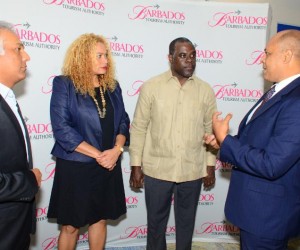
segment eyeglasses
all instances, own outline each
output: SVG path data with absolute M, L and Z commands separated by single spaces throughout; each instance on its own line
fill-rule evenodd
M 267 57 L 271 55 L 273 53 L 271 52 L 270 52 L 265 49 L 264 50 L 265 56 Z

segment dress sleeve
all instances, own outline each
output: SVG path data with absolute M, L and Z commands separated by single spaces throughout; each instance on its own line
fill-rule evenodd
M 121 106 L 121 120 L 119 126 L 118 134 L 121 134 L 125 136 L 126 138 L 125 146 L 128 146 L 129 144 L 129 137 L 130 139 L 129 132 L 130 120 L 128 115 L 125 109 L 125 107 L 122 95 L 122 91 L 120 85 L 118 84 L 116 89 L 118 98 L 119 98 L 122 105 Z
M 51 98 L 50 107 L 50 112 L 51 122 L 55 139 L 58 144 L 67 152 L 73 152 L 77 147 L 83 140 L 82 136 L 76 129 L 74 119 L 74 112 L 77 112 L 76 107 L 72 106 L 71 108 L 71 100 L 76 98 L 75 90 L 71 81 L 68 77 L 58 76 L 53 79 L 53 90 Z

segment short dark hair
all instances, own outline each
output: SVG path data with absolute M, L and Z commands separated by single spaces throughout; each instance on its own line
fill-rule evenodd
M 187 38 L 183 37 L 181 37 L 174 39 L 169 45 L 169 55 L 173 55 L 175 50 L 175 47 L 176 43 L 190 43 L 194 48 L 194 44 Z

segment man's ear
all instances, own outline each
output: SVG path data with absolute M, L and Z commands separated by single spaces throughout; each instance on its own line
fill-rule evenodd
M 292 50 L 289 49 L 285 51 L 284 54 L 284 63 L 289 63 L 291 60 L 293 56 L 293 54 Z
M 169 62 L 172 63 L 173 61 L 173 56 L 169 54 L 168 57 Z

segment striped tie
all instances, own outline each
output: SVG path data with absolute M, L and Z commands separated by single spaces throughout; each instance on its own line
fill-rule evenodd
M 257 108 L 253 114 L 251 118 L 252 119 L 260 108 L 263 107 L 263 106 L 267 101 L 271 99 L 271 98 L 275 92 L 275 85 L 276 87 L 275 83 L 267 92 L 264 97 L 262 101 L 261 102 L 261 103 Z
M 260 106 L 267 102 L 270 98 L 271 100 L 271 98 L 275 92 L 275 85 L 273 85 L 268 91 L 265 96 Z

